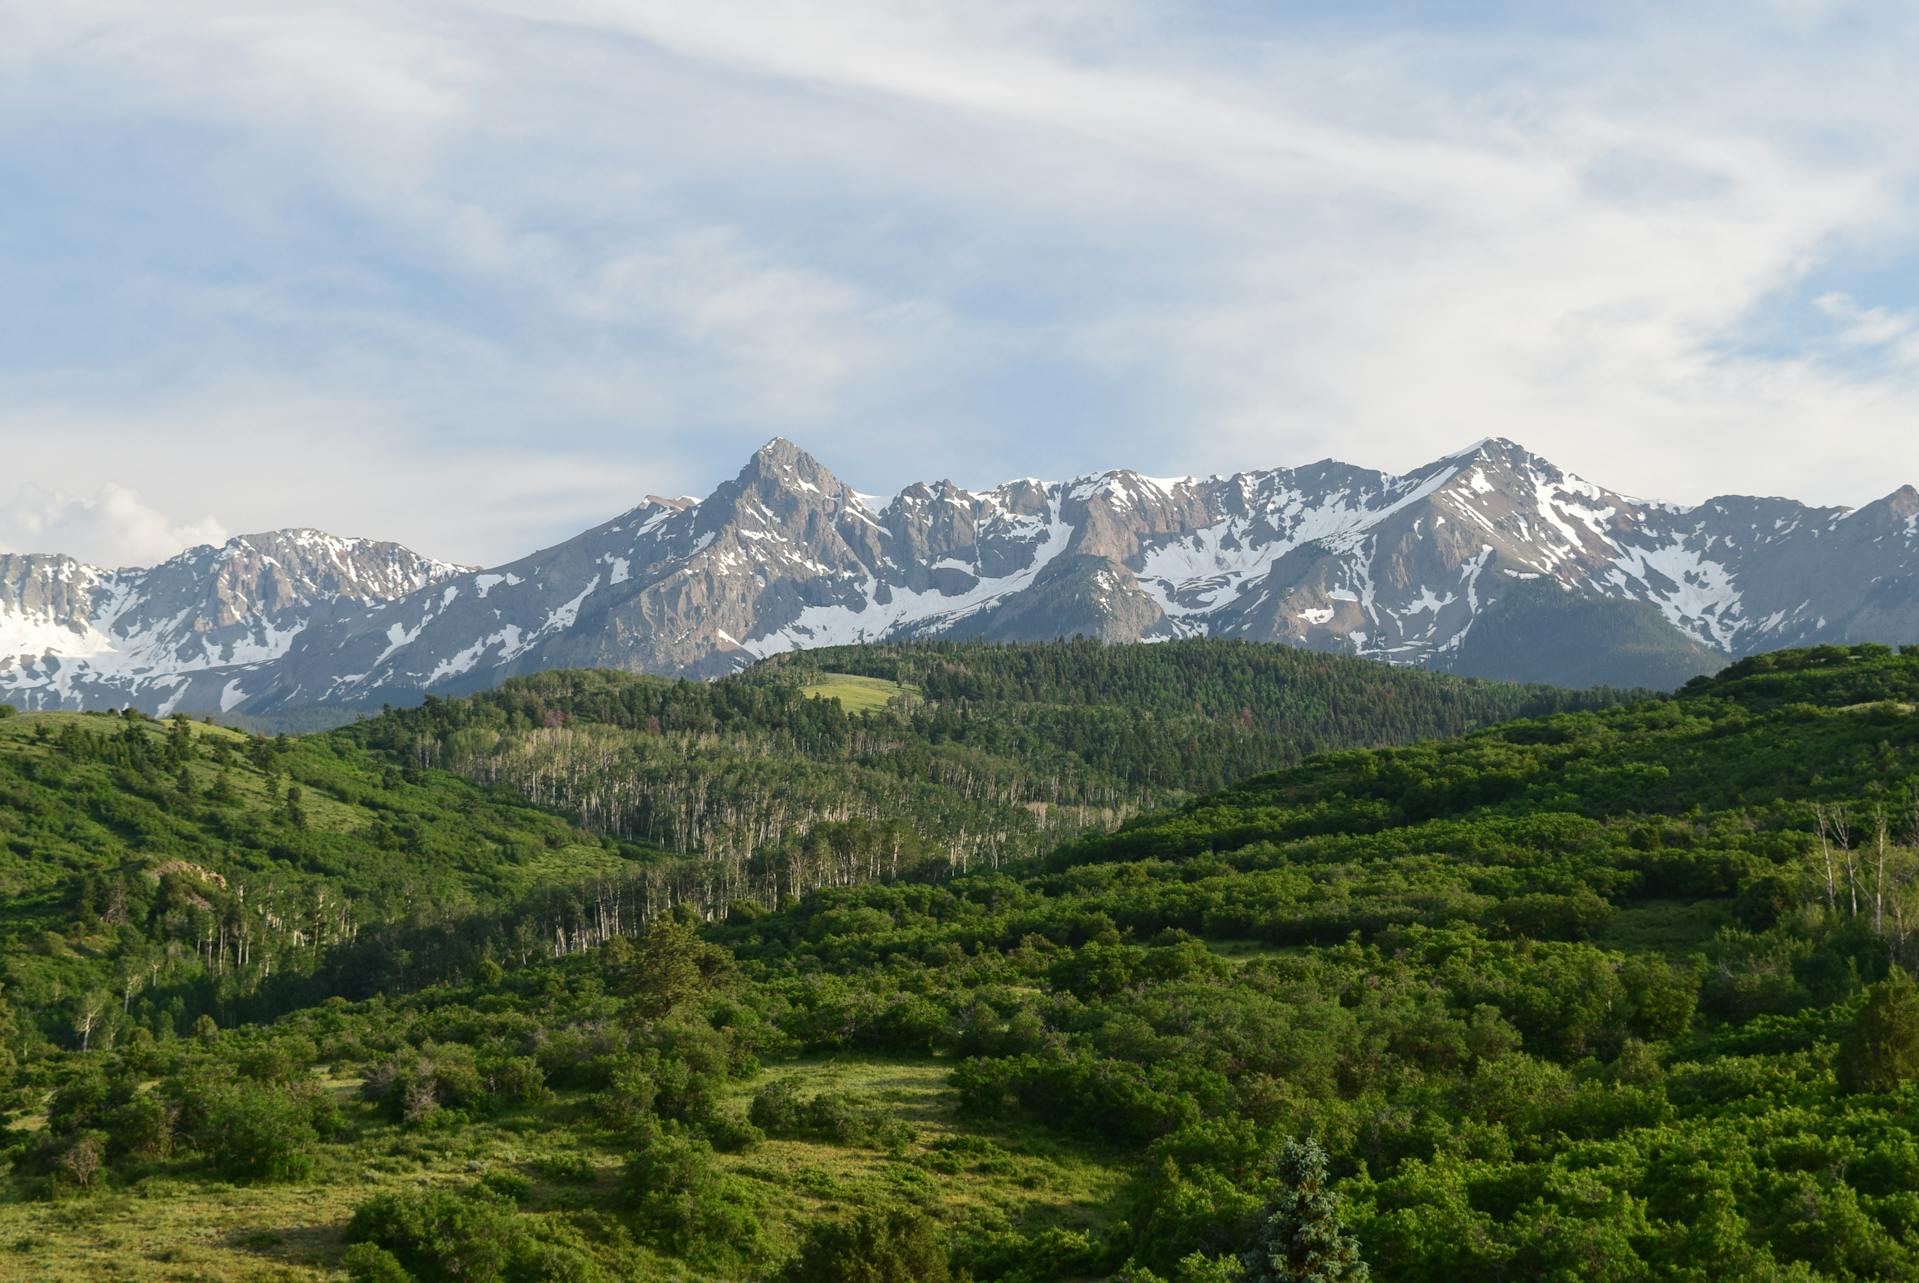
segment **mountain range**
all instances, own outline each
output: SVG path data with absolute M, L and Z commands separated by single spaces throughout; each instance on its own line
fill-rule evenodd
M 1156 478 L 1121 469 L 1055 483 L 1021 478 L 982 492 L 944 482 L 911 485 L 887 501 L 855 491 L 790 441 L 772 440 L 705 500 L 654 498 L 565 542 L 502 566 L 472 569 L 424 557 L 397 545 L 290 529 L 193 549 L 154 568 L 103 570 L 60 555 L 0 555 L 0 698 L 20 706 L 269 714 L 309 706 L 371 708 L 485 688 L 514 673 L 590 666 L 710 678 L 793 648 L 920 637 L 1023 641 L 1075 635 L 1130 642 L 1203 635 L 1293 644 L 1464 674 L 1574 684 L 1670 687 L 1756 651 L 1826 642 L 1919 640 L 1919 494 L 1910 485 L 1859 509 L 1812 507 L 1786 499 L 1724 496 L 1690 508 L 1633 498 L 1576 477 L 1508 440 L 1490 439 L 1399 476 L 1332 461 L 1206 478 Z

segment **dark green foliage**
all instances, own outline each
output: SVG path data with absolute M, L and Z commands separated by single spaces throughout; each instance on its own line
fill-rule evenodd
M 1919 1076 L 1919 987 L 1905 970 L 1895 968 L 1885 979 L 1869 987 L 1863 1004 L 1838 1050 L 1837 1071 L 1840 1084 L 1848 1092 L 1889 1092 Z
M 621 990 L 630 1000 L 634 1013 L 642 1019 L 658 1019 L 697 994 L 724 969 L 726 954 L 703 943 L 689 923 L 665 918 L 646 929 L 637 940 L 620 982 Z
M 1326 1153 L 1315 1140 L 1288 1140 L 1276 1159 L 1278 1186 L 1256 1245 L 1244 1257 L 1244 1283 L 1365 1283 L 1370 1276 L 1366 1264 L 1361 1260 L 1357 1243 L 1339 1222 L 1338 1199 L 1327 1191 L 1328 1169 Z
M 702 1139 L 672 1132 L 651 1125 L 636 1129 L 635 1144 L 622 1176 L 621 1200 L 640 1232 L 656 1245 L 675 1253 L 708 1260 L 750 1258 L 761 1250 L 762 1233 L 753 1214 L 729 1182 L 716 1171 L 711 1145 Z
M 557 804 L 589 829 L 651 842 L 682 853 L 721 849 L 748 856 L 749 888 L 763 902 L 845 880 L 937 875 L 1032 854 L 1062 837 L 1331 748 L 1410 742 L 1521 715 L 1606 706 L 1619 695 L 1471 681 L 1280 646 L 1192 639 L 1155 646 L 1112 646 L 1077 640 L 1033 645 L 914 643 L 795 652 L 715 683 L 680 682 L 609 672 L 550 672 L 510 680 L 495 691 L 387 714 L 341 733 Z M 837 673 L 901 682 L 915 694 L 884 709 L 849 716 L 836 700 L 805 697 L 804 686 Z
M 809 1235 L 800 1254 L 781 1276 L 784 1283 L 943 1283 L 951 1277 L 946 1248 L 935 1225 L 926 1216 L 908 1209 L 863 1210 L 847 1220 L 821 1222 Z
M 1464 637 L 1449 671 L 1470 676 L 1491 676 L 1572 687 L 1608 685 L 1670 690 L 1694 677 L 1715 672 L 1726 665 L 1724 656 L 1677 628 L 1654 605 L 1569 592 L 1550 578 L 1510 583 Z
M 415 1125 L 428 1121 L 442 1109 L 470 1109 L 479 1107 L 487 1098 L 487 1087 L 470 1048 L 457 1045 L 429 1044 L 416 1051 L 410 1050 L 372 1070 L 362 1084 L 362 1096 L 380 1102 L 389 1119 Z
M 576 1237 L 543 1229 L 516 1215 L 511 1201 L 484 1184 L 464 1189 L 441 1188 L 376 1196 L 357 1209 L 345 1234 L 350 1244 L 379 1249 L 378 1253 L 363 1250 L 359 1259 L 369 1279 L 411 1278 L 426 1283 L 610 1283 L 610 1277 Z
M 385 1251 L 393 1261 L 424 1283 L 488 1283 L 503 1279 L 517 1239 L 508 1205 L 483 1190 L 460 1191 L 437 1189 L 405 1194 L 379 1195 L 357 1209 L 347 1230 L 349 1243 L 369 1243 Z

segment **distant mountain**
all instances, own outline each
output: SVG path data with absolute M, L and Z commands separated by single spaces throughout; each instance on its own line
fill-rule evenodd
M 462 569 L 420 556 L 396 544 L 334 537 L 308 528 L 239 536 L 219 546 L 197 546 L 156 567 L 104 570 L 61 555 L 0 555 L 0 698 L 30 707 L 96 708 L 132 704 L 150 710 L 230 708 L 237 700 L 236 676 L 283 657 L 296 636 L 311 626 L 409 595 Z
M 1227 477 L 1160 479 L 1120 470 L 1058 483 L 1026 479 L 975 492 L 945 482 L 913 485 L 887 501 L 856 492 L 787 440 L 771 441 L 704 501 L 654 499 L 565 543 L 488 571 L 457 570 L 381 544 L 395 572 L 348 593 L 313 585 L 303 605 L 270 619 L 256 604 L 227 624 L 193 613 L 221 600 L 208 588 L 178 590 L 162 644 L 139 591 L 141 626 L 115 634 L 122 598 L 93 589 L 84 618 L 60 575 L 25 593 L 20 572 L 0 568 L 0 661 L 0 697 L 31 706 L 115 704 L 260 713 L 309 705 L 368 707 L 484 688 L 510 675 L 563 666 L 714 677 L 786 649 L 921 636 L 1017 641 L 1081 634 L 1120 642 L 1202 635 L 1276 641 L 1443 670 L 1561 682 L 1670 685 L 1756 651 L 1828 641 L 1919 641 L 1919 493 L 1908 487 L 1857 510 L 1733 496 L 1686 508 L 1632 498 L 1580 479 L 1507 440 L 1491 439 L 1400 477 L 1331 461 Z M 139 577 L 204 562 L 213 575 L 225 550 L 199 549 Z

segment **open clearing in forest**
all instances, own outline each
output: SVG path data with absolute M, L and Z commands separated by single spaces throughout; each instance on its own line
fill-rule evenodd
M 917 694 L 917 687 L 881 678 L 832 673 L 827 673 L 800 688 L 807 697 L 837 699 L 849 714 L 881 710 L 896 696 Z

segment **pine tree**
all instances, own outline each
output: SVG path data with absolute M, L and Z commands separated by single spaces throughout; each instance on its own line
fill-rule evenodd
M 1868 988 L 1866 1001 L 1839 1047 L 1836 1069 L 1840 1086 L 1849 1093 L 1879 1093 L 1893 1090 L 1919 1074 L 1919 987 L 1907 973 L 1895 966 L 1886 979 Z
M 1346 1232 L 1338 1217 L 1338 1199 L 1327 1191 L 1327 1154 L 1316 1141 L 1288 1140 L 1276 1162 L 1281 1185 L 1261 1233 L 1259 1244 L 1245 1255 L 1244 1283 L 1367 1283 L 1370 1270 L 1360 1258 L 1356 1241 Z

